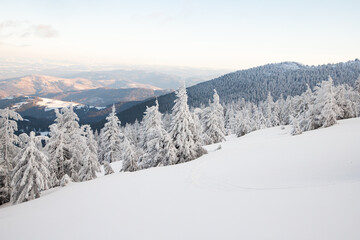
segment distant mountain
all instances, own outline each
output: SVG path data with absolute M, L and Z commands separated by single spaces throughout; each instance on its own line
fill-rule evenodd
M 0 97 L 14 96 L 29 95 L 33 95 L 38 96 L 47 94 L 52 93 L 61 93 L 71 91 L 87 90 L 92 89 L 107 87 L 116 88 L 142 88 L 154 90 L 163 90 L 161 88 L 148 84 L 122 80 L 110 79 L 88 79 L 79 77 L 73 78 L 63 78 L 50 76 L 36 75 L 31 75 L 22 77 L 2 80 L 0 80 Z
M 97 86 L 90 89 L 98 87 L 119 88 L 146 88 L 157 89 L 155 87 L 163 89 L 173 89 L 178 88 L 181 83 L 185 81 L 188 86 L 217 77 L 229 71 L 222 69 L 209 69 L 182 67 L 154 66 L 148 65 L 143 66 L 133 65 L 89 64 L 82 64 L 71 62 L 61 62 L 48 60 L 34 59 L 5 59 L 0 57 L 0 81 L 8 79 L 14 79 L 24 76 L 52 76 L 57 78 L 74 79 L 88 79 Z
M 357 58 L 356 60 L 342 63 L 322 65 L 318 66 L 308 66 L 293 62 L 286 62 L 275 64 L 270 64 L 245 70 L 236 71 L 222 76 L 209 81 L 203 82 L 188 88 L 188 102 L 190 106 L 196 107 L 202 104 L 206 105 L 213 94 L 213 89 L 216 89 L 222 102 L 225 103 L 238 100 L 242 98 L 248 101 L 258 102 L 266 99 L 268 92 L 271 92 L 275 99 L 279 98 L 281 94 L 285 97 L 301 94 L 306 88 L 306 84 L 312 88 L 322 81 L 327 80 L 330 75 L 333 78 L 336 85 L 346 83 L 352 86 L 360 74 L 360 62 Z M 151 99 L 118 113 L 118 116 L 122 123 L 133 122 L 137 119 L 141 120 L 146 107 L 154 105 L 155 99 Z M 171 112 L 175 98 L 175 93 L 171 93 L 158 97 L 160 112 Z M 99 128 L 103 127 L 104 121 L 94 124 L 94 127 Z
M 144 88 L 141 84 L 156 86 L 163 89 L 177 89 L 184 81 L 189 87 L 200 82 L 208 80 L 227 72 L 226 71 L 202 69 L 171 67 L 149 67 L 144 67 L 129 69 L 122 69 L 102 71 L 94 71 L 60 75 L 63 77 L 70 78 L 83 78 L 99 82 L 112 80 L 112 84 L 107 84 L 107 87 L 114 88 L 123 88 L 125 83 L 126 85 L 131 87 Z M 133 83 L 137 83 L 137 85 L 130 85 Z
M 81 78 L 88 79 L 94 82 L 100 83 L 104 86 L 111 88 L 141 88 L 164 89 L 170 89 L 177 88 L 182 81 L 182 78 L 174 75 L 161 73 L 157 72 L 140 70 L 114 70 L 110 71 L 105 71 L 85 72 L 67 75 L 64 75 L 69 78 Z M 152 86 L 158 86 L 156 87 L 150 87 Z
M 83 90 L 67 92 L 57 93 L 41 94 L 38 96 L 54 99 L 66 101 L 71 101 L 81 103 L 86 105 L 90 105 L 102 107 L 103 106 L 107 106 L 114 103 L 120 102 L 141 101 L 152 97 L 157 96 L 163 95 L 167 93 L 172 92 L 172 90 L 158 90 L 143 88 L 112 89 L 106 88 L 96 88 L 98 89 Z
M 74 106 L 75 113 L 79 116 L 81 124 L 88 124 L 97 122 L 105 118 L 111 111 L 111 106 L 105 107 L 97 107 L 85 105 L 74 102 L 68 102 L 64 101 L 38 97 L 25 97 L 21 97 L 0 99 L 0 108 L 4 108 L 8 107 L 18 112 L 24 119 L 24 121 L 19 121 L 18 124 L 19 132 L 28 132 L 32 130 L 39 131 L 48 131 L 48 126 L 53 123 L 56 116 L 55 115 L 54 109 L 58 109 L 69 106 L 70 104 Z M 119 102 L 115 104 L 117 111 L 122 111 L 141 102 L 139 101 L 131 101 L 129 102 Z
M 98 83 L 95 83 L 86 79 L 82 79 L 78 78 L 74 79 L 68 79 L 56 77 L 49 76 L 35 75 L 21 77 L 3 80 L 0 81 L 0 96 L 4 97 L 9 96 L 31 95 L 35 95 L 49 93 L 55 93 L 68 91 L 90 89 L 101 87 L 102 85 Z

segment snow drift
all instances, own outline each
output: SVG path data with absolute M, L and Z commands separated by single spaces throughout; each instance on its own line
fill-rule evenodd
M 41 198 L 13 206 L 5 206 L 0 209 L 0 229 L 1 239 L 174 239 L 282 239 L 303 240 L 360 239 L 360 147 L 360 119 L 351 119 L 341 121 L 333 127 L 310 131 L 297 136 L 290 136 L 290 126 L 282 130 L 278 127 L 253 132 L 240 138 L 230 137 L 218 148 L 219 144 L 207 146 L 208 154 L 194 161 L 174 166 L 154 168 L 132 173 L 126 172 L 118 173 L 81 183 L 72 183 L 66 187 L 53 189 L 43 193 Z

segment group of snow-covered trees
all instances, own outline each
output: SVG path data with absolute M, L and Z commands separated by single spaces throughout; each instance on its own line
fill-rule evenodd
M 312 130 L 323 127 L 327 127 L 335 124 L 337 120 L 351 118 L 359 116 L 360 112 L 360 76 L 357 81 L 354 88 L 346 84 L 334 86 L 332 78 L 330 76 L 327 81 L 324 81 L 312 90 L 309 86 L 306 91 L 300 95 L 294 96 L 288 96 L 285 100 L 282 96 L 275 102 L 270 93 L 266 100 L 257 104 L 251 102 L 247 102 L 243 99 L 237 102 L 226 104 L 225 125 L 228 133 L 235 134 L 241 136 L 252 131 L 264 128 L 283 125 L 293 125 L 292 134 L 296 135 L 306 131 Z
M 333 125 L 337 120 L 355 117 L 360 115 L 360 78 L 356 81 L 355 88 L 345 85 L 334 86 L 331 77 L 312 90 L 309 86 L 305 92 L 300 95 L 284 98 L 280 97 L 275 101 L 269 92 L 266 101 L 257 103 L 249 102 L 242 100 L 221 105 L 219 97 L 215 89 L 212 101 L 207 105 L 189 110 L 186 88 L 182 86 L 176 93 L 177 97 L 171 113 L 160 114 L 157 100 L 155 106 L 147 107 L 142 121 L 133 123 L 122 127 L 113 105 L 112 111 L 106 119 L 106 123 L 99 133 L 94 134 L 89 125 L 80 126 L 78 117 L 71 106 L 56 112 L 56 122 L 50 126 L 50 137 L 35 136 L 34 132 L 18 136 L 13 133 L 17 130 L 17 121 L 22 119 L 20 115 L 9 109 L 0 109 L 0 204 L 7 202 L 18 203 L 30 200 L 39 197 L 41 191 L 53 187 L 66 185 L 70 181 L 75 182 L 86 181 L 96 178 L 96 173 L 100 171 L 100 163 L 106 176 L 114 172 L 110 163 L 121 161 L 122 165 L 121 171 L 127 171 L 131 172 L 154 167 L 171 165 L 190 161 L 206 153 L 203 145 L 217 143 L 225 140 L 225 136 L 229 134 L 235 134 L 240 137 L 254 130 L 283 125 L 292 125 L 292 134 L 296 135 L 306 131 Z
M 202 147 L 203 143 L 201 136 L 201 129 L 199 120 L 189 109 L 187 102 L 187 95 L 185 86 L 182 86 L 177 92 L 177 97 L 171 115 L 163 116 L 159 111 L 157 100 L 155 106 L 147 107 L 143 119 L 141 123 L 127 124 L 123 129 L 115 113 L 115 107 L 107 118 L 104 128 L 101 130 L 98 138 L 99 146 L 102 146 L 99 151 L 99 161 L 106 166 L 105 174 L 113 172 L 109 163 L 116 161 L 122 161 L 122 171 L 135 171 L 152 167 L 171 165 L 190 161 L 206 153 L 206 150 Z M 221 116 L 223 119 L 223 112 Z
M 40 196 L 40 191 L 53 187 L 65 184 L 70 181 L 84 181 L 92 179 L 96 177 L 96 172 L 100 172 L 100 165 L 98 159 L 98 146 L 91 129 L 89 125 L 79 126 L 77 116 L 74 112 L 72 106 L 68 108 L 63 108 L 60 112 L 56 110 L 56 120 L 54 124 L 50 126 L 50 137 L 36 136 L 33 131 L 28 135 L 24 133 L 17 137 L 14 133 L 17 129 L 17 120 L 21 120 L 21 116 L 9 108 L 0 110 L 0 136 L 1 140 L 0 161 L 0 199 L 1 203 L 9 202 L 18 203 L 30 200 Z

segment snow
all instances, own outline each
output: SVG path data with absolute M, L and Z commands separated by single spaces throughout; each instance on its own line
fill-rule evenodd
M 3 100 L 9 100 L 14 99 L 14 96 L 9 96 L 1 98 Z
M 48 131 L 43 131 L 39 133 L 41 134 L 39 135 L 44 136 L 49 136 L 50 132 Z
M 45 111 L 50 111 L 50 110 L 62 108 L 67 107 L 71 105 L 73 106 L 77 106 L 81 105 L 81 104 L 73 102 L 69 102 L 58 100 L 51 99 L 47 98 L 38 98 L 41 100 L 37 102 L 38 107 L 39 106 L 43 106 L 45 107 Z
M 94 108 L 98 110 L 102 110 L 107 108 L 105 107 L 101 107 L 89 106 L 90 108 Z
M 19 102 L 15 104 L 10 108 L 14 110 L 18 109 L 23 105 L 29 103 L 25 101 L 26 102 Z
M 115 161 L 116 168 L 115 173 L 87 182 L 70 184 L 66 187 L 49 190 L 43 194 L 41 198 L 21 204 L 0 209 L 0 225 L 1 239 L 180 239 L 249 239 L 336 240 L 340 239 L 353 240 L 360 239 L 360 149 L 358 145 L 360 141 L 360 118 L 341 121 L 332 127 L 311 131 L 295 136 L 290 136 L 291 128 L 287 127 L 283 130 L 279 127 L 256 131 L 239 138 L 232 136 L 228 137 L 226 142 L 214 144 L 206 147 L 209 153 L 196 160 L 179 165 L 155 168 L 134 172 L 118 172 L 120 163 Z M 220 144 L 222 149 L 216 150 Z

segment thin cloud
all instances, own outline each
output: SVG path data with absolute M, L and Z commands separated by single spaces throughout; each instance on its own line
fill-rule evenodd
M 14 21 L 3 21 L 5 22 L 0 22 L 0 31 L 7 28 L 11 28 L 19 26 L 21 23 L 22 22 Z
M 33 36 L 35 36 L 41 38 L 54 38 L 58 36 L 59 35 L 58 31 L 51 26 L 52 25 L 38 24 L 31 24 L 30 22 L 26 21 L 3 21 L 5 22 L 0 22 L 0 36 L 3 38 L 8 38 L 12 37 L 19 38 L 27 38 Z
M 39 37 L 44 38 L 53 38 L 58 36 L 58 31 L 53 28 L 52 26 L 48 25 L 39 24 L 34 26 L 33 25 L 34 34 Z

